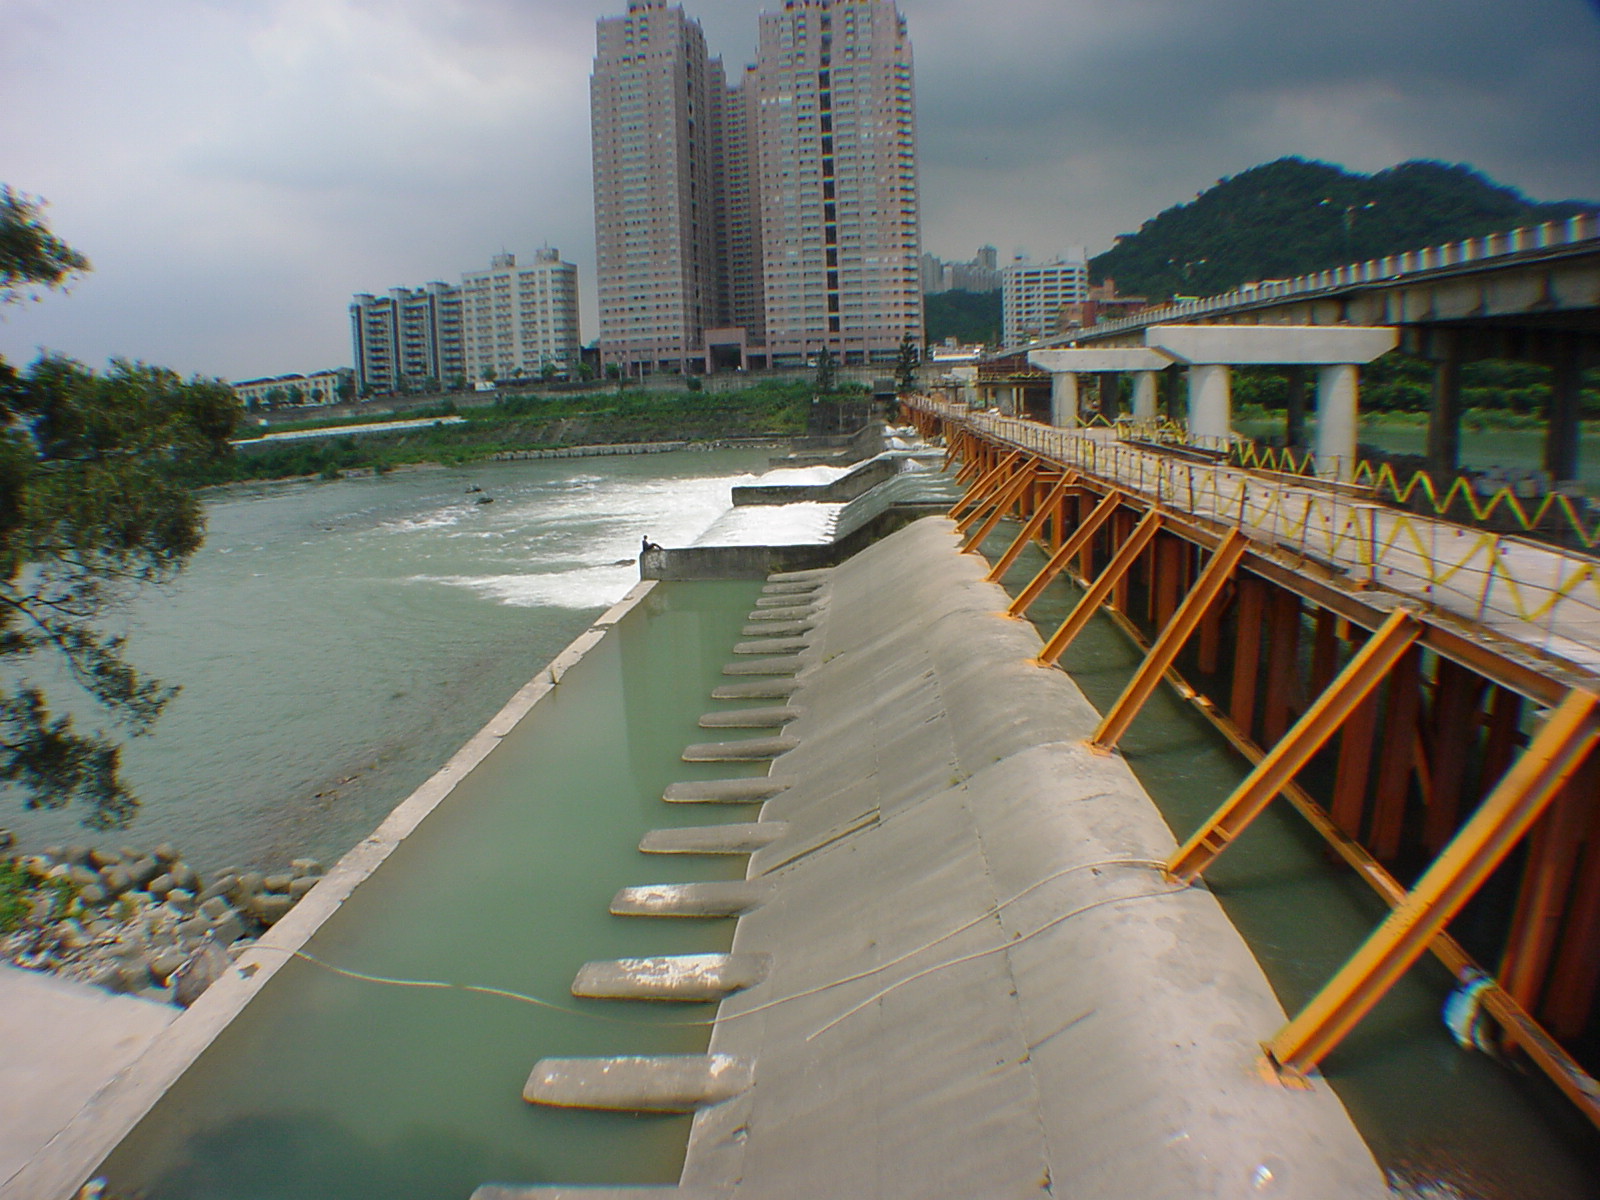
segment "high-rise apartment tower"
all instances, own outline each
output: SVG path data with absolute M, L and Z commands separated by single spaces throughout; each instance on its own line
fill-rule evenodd
M 845 364 L 892 363 L 904 336 L 923 340 L 913 66 L 905 22 L 892 0 L 790 0 L 760 18 L 758 62 L 730 89 L 696 22 L 662 0 L 630 0 L 626 16 L 600 21 L 592 88 L 597 239 L 602 358 L 633 373 L 713 370 L 724 364 L 801 366 L 826 348 Z

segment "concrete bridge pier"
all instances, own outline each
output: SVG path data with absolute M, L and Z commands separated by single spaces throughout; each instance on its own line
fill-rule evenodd
M 1098 375 L 1097 400 L 1100 414 L 1110 420 L 1116 415 L 1116 401 L 1122 374 L 1131 372 L 1135 375 L 1134 398 L 1135 419 L 1152 420 L 1156 418 L 1156 373 L 1171 364 L 1170 357 L 1151 350 L 1136 348 L 1108 348 L 1104 349 L 1056 349 L 1031 351 L 1027 357 L 1032 366 L 1052 373 L 1051 424 L 1071 429 L 1081 424 L 1079 373 Z
M 1155 370 L 1134 371 L 1134 386 L 1132 402 L 1132 415 L 1137 422 L 1153 422 L 1158 418 L 1157 382 L 1159 373 Z
M 1459 464 L 1461 407 L 1461 369 L 1463 358 L 1457 339 L 1452 333 L 1441 331 L 1433 336 L 1438 357 L 1436 361 L 1426 445 L 1426 467 L 1437 483 L 1444 484 L 1455 475 Z
M 1188 402 L 1188 429 L 1190 441 L 1204 445 L 1226 441 L 1231 433 L 1231 368 L 1228 364 L 1191 364 L 1188 370 L 1189 397 Z
M 1573 337 L 1564 340 L 1551 357 L 1551 388 L 1543 466 L 1554 482 L 1574 481 L 1578 478 L 1583 375 L 1587 364 L 1580 339 Z
M 1189 434 L 1191 441 L 1205 446 L 1230 437 L 1230 367 L 1241 365 L 1318 366 L 1317 474 L 1347 480 L 1353 473 L 1356 461 L 1358 367 L 1393 348 L 1398 342 L 1398 331 L 1388 326 L 1233 326 L 1161 325 L 1146 329 L 1147 345 L 1190 366 Z
M 1076 428 L 1080 425 L 1079 414 L 1079 391 L 1077 374 L 1071 371 L 1058 371 L 1051 374 L 1051 406 L 1050 421 L 1053 426 L 1064 428 Z

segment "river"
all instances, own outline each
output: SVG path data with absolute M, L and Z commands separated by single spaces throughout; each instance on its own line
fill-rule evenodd
M 113 621 L 129 634 L 129 656 L 139 668 L 183 688 L 150 735 L 126 743 L 125 768 L 143 806 L 131 830 L 95 835 L 79 827 L 81 809 L 25 813 L 15 797 L 0 818 L 29 850 L 61 843 L 177 845 L 202 873 L 230 866 L 280 867 L 293 857 L 337 858 L 445 760 L 547 661 L 638 579 L 634 558 L 644 535 L 663 545 L 689 544 L 729 508 L 731 486 L 764 470 L 770 450 L 742 449 L 411 470 L 373 477 L 244 486 L 220 490 L 209 500 L 207 542 L 178 580 L 135 596 Z M 58 695 L 72 694 L 46 667 L 40 672 Z

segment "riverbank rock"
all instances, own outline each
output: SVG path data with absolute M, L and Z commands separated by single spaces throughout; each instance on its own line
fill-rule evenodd
M 287 869 L 266 873 L 225 869 L 207 880 L 168 843 L 146 852 L 126 845 L 114 851 L 81 845 L 51 847 L 37 854 L 15 855 L 15 838 L 0 829 L 0 861 L 13 865 L 24 903 L 12 908 L 21 914 L 11 929 L 0 929 L 0 956 L 16 965 L 90 982 L 110 990 L 187 1006 L 225 971 L 233 956 L 286 915 L 323 876 L 322 864 L 309 858 L 295 859 Z

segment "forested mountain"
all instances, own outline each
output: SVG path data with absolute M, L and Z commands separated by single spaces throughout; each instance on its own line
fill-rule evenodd
M 1001 292 L 975 292 L 952 290 L 944 292 L 927 294 L 924 298 L 925 336 L 930 347 L 952 336 L 961 344 L 999 344 L 1002 327 Z
M 1331 267 L 1597 210 L 1600 206 L 1584 202 L 1537 203 L 1466 166 L 1429 161 L 1410 161 L 1369 176 L 1324 163 L 1289 156 L 1222 180 L 1190 202 L 1167 209 L 1090 262 L 1093 280 L 1114 279 L 1119 293 L 1161 299 L 1176 295 L 1213 295 L 1247 281 L 1287 278 Z

